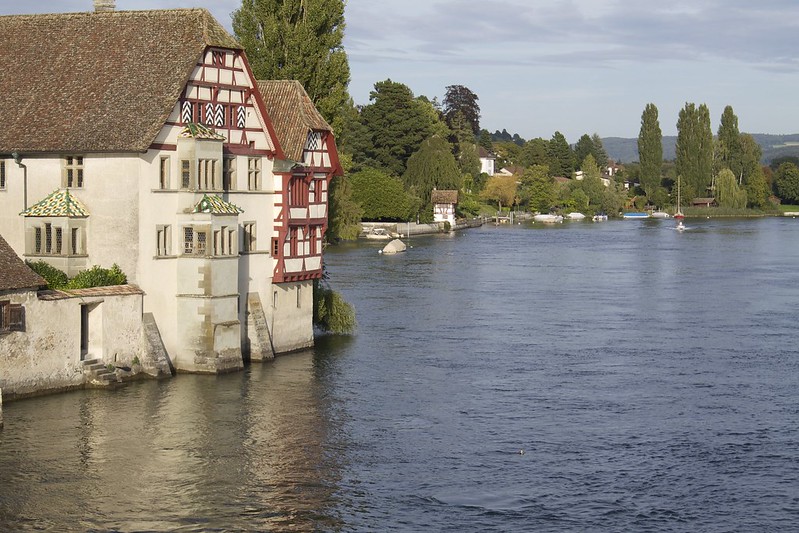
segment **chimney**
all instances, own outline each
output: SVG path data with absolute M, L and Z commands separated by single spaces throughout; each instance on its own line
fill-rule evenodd
M 110 12 L 115 10 L 115 0 L 94 0 L 94 4 L 95 12 L 99 13 L 102 12 Z

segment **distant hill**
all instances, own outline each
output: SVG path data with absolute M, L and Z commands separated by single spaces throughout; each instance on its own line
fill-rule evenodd
M 799 134 L 782 135 L 764 134 L 750 134 L 762 148 L 763 154 L 762 162 L 769 165 L 774 158 L 786 156 L 799 156 Z M 610 158 L 619 162 L 628 163 L 638 161 L 637 138 L 606 137 L 602 139 L 603 147 Z M 674 160 L 676 152 L 676 136 L 663 136 L 663 155 L 665 160 Z

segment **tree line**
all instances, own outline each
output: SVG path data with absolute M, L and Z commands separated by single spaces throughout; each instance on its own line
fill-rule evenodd
M 643 112 L 638 142 L 639 163 L 610 178 L 605 174 L 609 160 L 598 134 L 584 134 L 572 146 L 558 130 L 551 137 L 526 140 L 505 130 L 490 133 L 480 126 L 479 97 L 464 85 L 453 84 L 445 87 L 443 100 L 415 94 L 408 85 L 389 79 L 376 82 L 366 105 L 356 105 L 348 93 L 350 74 L 347 56 L 342 44 L 345 27 L 343 0 L 244 0 L 233 16 L 233 27 L 259 79 L 298 79 L 335 131 L 345 174 L 332 183 L 329 237 L 349 239 L 358 235 L 361 219 L 403 221 L 432 219 L 430 200 L 432 189 L 459 189 L 461 216 L 476 215 L 486 203 L 535 211 L 555 209 L 616 213 L 630 201 L 623 182 L 639 181 L 636 201 L 658 206 L 673 205 L 673 190 L 679 178 L 684 197 L 713 196 L 721 206 L 764 208 L 773 194 L 787 201 L 799 201 L 796 163 L 789 161 L 773 170 L 759 166 L 760 148 L 751 136 L 738 132 L 738 120 L 731 107 L 725 109 L 717 135 L 713 137 L 707 106 L 687 103 L 678 116 L 677 158 L 672 162 L 664 161 L 657 107 L 649 103 Z M 494 154 L 497 169 L 509 169 L 511 175 L 489 176 L 481 172 L 480 152 Z

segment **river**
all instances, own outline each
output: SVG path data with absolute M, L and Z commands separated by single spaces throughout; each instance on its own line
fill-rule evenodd
M 322 337 L 315 348 L 226 376 L 179 376 L 169 381 L 132 383 L 116 391 L 81 391 L 5 404 L 0 443 L 0 531 L 799 531 L 799 220 L 767 218 L 687 220 L 688 231 L 676 232 L 672 221 L 620 221 L 486 227 L 446 235 L 412 238 L 408 253 L 382 257 L 375 242 L 334 246 L 325 254 L 331 284 L 357 308 L 359 328 L 355 337 Z

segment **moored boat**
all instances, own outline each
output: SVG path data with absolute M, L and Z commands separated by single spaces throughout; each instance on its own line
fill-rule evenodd
M 628 219 L 643 219 L 648 218 L 651 216 L 647 213 L 643 212 L 629 212 L 623 214 L 623 218 Z
M 578 212 L 571 212 L 571 213 L 566 214 L 565 219 L 575 221 L 577 221 L 585 219 L 587 217 L 583 214 Z
M 563 217 L 561 215 L 549 214 L 538 214 L 533 217 L 534 222 L 551 223 L 558 223 L 563 221 Z

